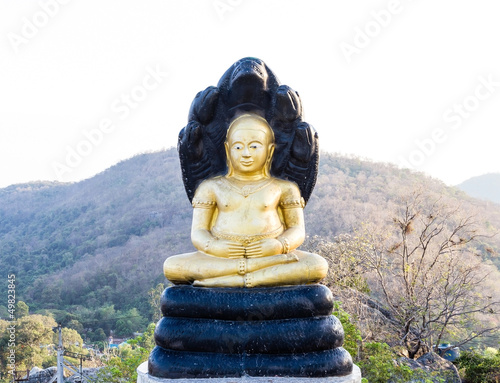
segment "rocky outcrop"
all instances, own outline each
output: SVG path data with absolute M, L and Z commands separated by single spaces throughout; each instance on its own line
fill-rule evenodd
M 42 369 L 37 367 L 33 367 L 35 368 L 32 368 L 29 374 L 29 378 L 28 383 L 45 383 L 49 381 L 56 373 L 58 368 L 54 367 L 50 367 L 46 369 Z
M 37 367 L 35 367 L 30 371 L 29 376 L 28 383 L 47 383 L 56 375 L 57 371 L 57 367 L 50 367 L 46 369 L 42 369 Z M 83 376 L 91 381 L 96 381 L 99 368 L 83 368 Z M 66 383 L 76 383 L 83 382 L 79 375 L 72 375 L 64 379 Z
M 97 381 L 97 374 L 99 370 L 99 368 L 83 368 L 82 373 L 84 377 L 91 381 Z M 82 382 L 82 379 L 78 376 L 80 375 L 73 375 L 65 379 L 65 383 L 77 383 Z
M 398 359 L 398 364 L 407 366 L 413 370 L 425 376 L 420 376 L 412 382 L 420 382 L 424 377 L 432 382 L 461 383 L 461 380 L 457 368 L 449 361 L 432 352 L 429 352 L 414 360 L 407 358 L 402 358 Z

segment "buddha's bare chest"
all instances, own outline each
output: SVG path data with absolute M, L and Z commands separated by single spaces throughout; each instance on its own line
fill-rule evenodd
M 219 212 L 243 212 L 252 210 L 264 212 L 267 211 L 276 211 L 278 205 L 280 200 L 281 190 L 278 186 L 273 183 L 270 183 L 260 188 L 254 185 L 250 185 L 236 188 L 225 184 L 216 191 L 216 201 Z

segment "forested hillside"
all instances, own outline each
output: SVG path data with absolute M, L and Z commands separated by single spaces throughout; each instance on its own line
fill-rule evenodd
M 182 189 L 176 150 L 166 152 L 140 155 L 119 164 L 90 179 L 74 184 L 35 183 L 10 186 L 0 191 L 0 213 L 1 229 L 0 268 L 16 275 L 20 297 L 30 301 L 33 308 L 56 308 L 76 304 L 92 307 L 113 303 L 120 307 L 136 307 L 142 299 L 140 294 L 128 294 L 132 291 L 144 293 L 155 280 L 160 280 L 159 266 L 166 255 L 187 249 L 189 245 L 189 230 L 191 209 Z
M 81 320 L 110 309 L 125 311 L 136 308 L 144 318 L 151 319 L 147 292 L 165 279 L 162 274 L 162 263 L 166 257 L 193 249 L 189 238 L 191 215 L 191 208 L 183 188 L 176 149 L 161 152 L 142 154 L 120 163 L 90 179 L 73 184 L 64 184 L 40 182 L 11 186 L 0 190 L 0 269 L 5 273 L 16 274 L 18 298 L 27 302 L 32 311 L 43 309 L 62 310 Z M 363 223 L 371 223 L 382 228 L 390 222 L 403 194 L 418 189 L 424 190 L 445 202 L 461 205 L 462 209 L 476 215 L 482 229 L 491 236 L 500 225 L 500 205 L 473 199 L 458 189 L 447 187 L 441 182 L 408 170 L 400 170 L 393 166 L 323 153 L 317 185 L 305 210 L 307 234 L 331 239 L 337 235 L 351 232 Z M 487 260 L 499 265 L 498 251 L 500 244 L 498 237 L 480 239 L 476 251 Z

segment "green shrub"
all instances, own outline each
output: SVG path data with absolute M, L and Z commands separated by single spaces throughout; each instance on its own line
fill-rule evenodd
M 340 321 L 343 327 L 344 331 L 344 342 L 343 347 L 349 352 L 353 359 L 355 359 L 358 353 L 359 347 L 362 341 L 361 334 L 357 327 L 352 323 L 349 314 L 341 308 L 341 302 L 334 302 L 334 309 L 333 313 Z
M 98 373 L 98 383 L 137 383 L 137 369 L 140 364 L 147 360 L 150 353 L 154 346 L 154 334 L 155 324 L 151 323 L 142 335 L 128 341 L 127 345 L 120 348 L 117 356 L 113 357 L 108 361 L 106 366 L 100 369 Z
M 366 343 L 363 347 L 363 352 L 358 355 L 362 342 L 361 332 L 351 320 L 350 315 L 341 308 L 341 302 L 335 302 L 333 314 L 340 320 L 344 329 L 344 342 L 343 346 L 358 363 L 362 371 L 362 383 L 385 383 L 389 382 L 394 383 L 403 382 L 407 382 L 414 378 L 421 382 L 432 382 L 424 371 L 414 371 L 405 365 L 400 365 L 394 361 L 398 357 L 386 343 Z
M 410 381 L 413 375 L 413 371 L 408 366 L 402 365 L 398 365 L 395 361 L 396 356 L 395 354 L 386 343 L 371 342 L 373 343 L 365 343 L 362 354 L 362 359 L 359 363 L 365 382 L 374 383 L 401 382 L 406 382 Z
M 488 355 L 486 356 L 480 354 L 474 351 L 463 351 L 457 361 L 457 366 L 464 378 L 464 382 L 471 383 L 496 383 L 500 382 L 500 355 L 498 352 L 493 356 Z

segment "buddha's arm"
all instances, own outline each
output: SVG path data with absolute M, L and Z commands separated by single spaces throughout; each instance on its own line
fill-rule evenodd
M 192 201 L 193 211 L 191 238 L 193 244 L 199 251 L 207 252 L 209 242 L 214 240 L 214 238 L 210 232 L 210 225 L 216 210 L 216 198 L 211 180 L 208 180 L 201 183 L 197 189 Z
M 303 242 L 305 238 L 305 227 L 304 223 L 303 210 L 302 205 L 297 207 L 283 209 L 283 214 L 285 222 L 286 229 L 278 238 L 282 243 L 284 247 L 287 247 L 286 252 L 291 251 L 299 247 Z
M 206 245 L 211 241 L 215 240 L 215 239 L 210 232 L 209 229 L 212 218 L 215 211 L 215 205 L 207 208 L 194 207 L 193 212 L 192 224 L 191 233 L 191 239 L 193 244 L 198 250 L 206 252 Z
M 304 201 L 296 184 L 284 181 L 281 186 L 282 192 L 280 200 L 280 206 L 282 210 L 285 226 L 285 230 L 278 238 L 282 244 L 285 252 L 288 252 L 294 250 L 302 244 L 305 238 L 305 229 L 303 211 L 304 205 Z

